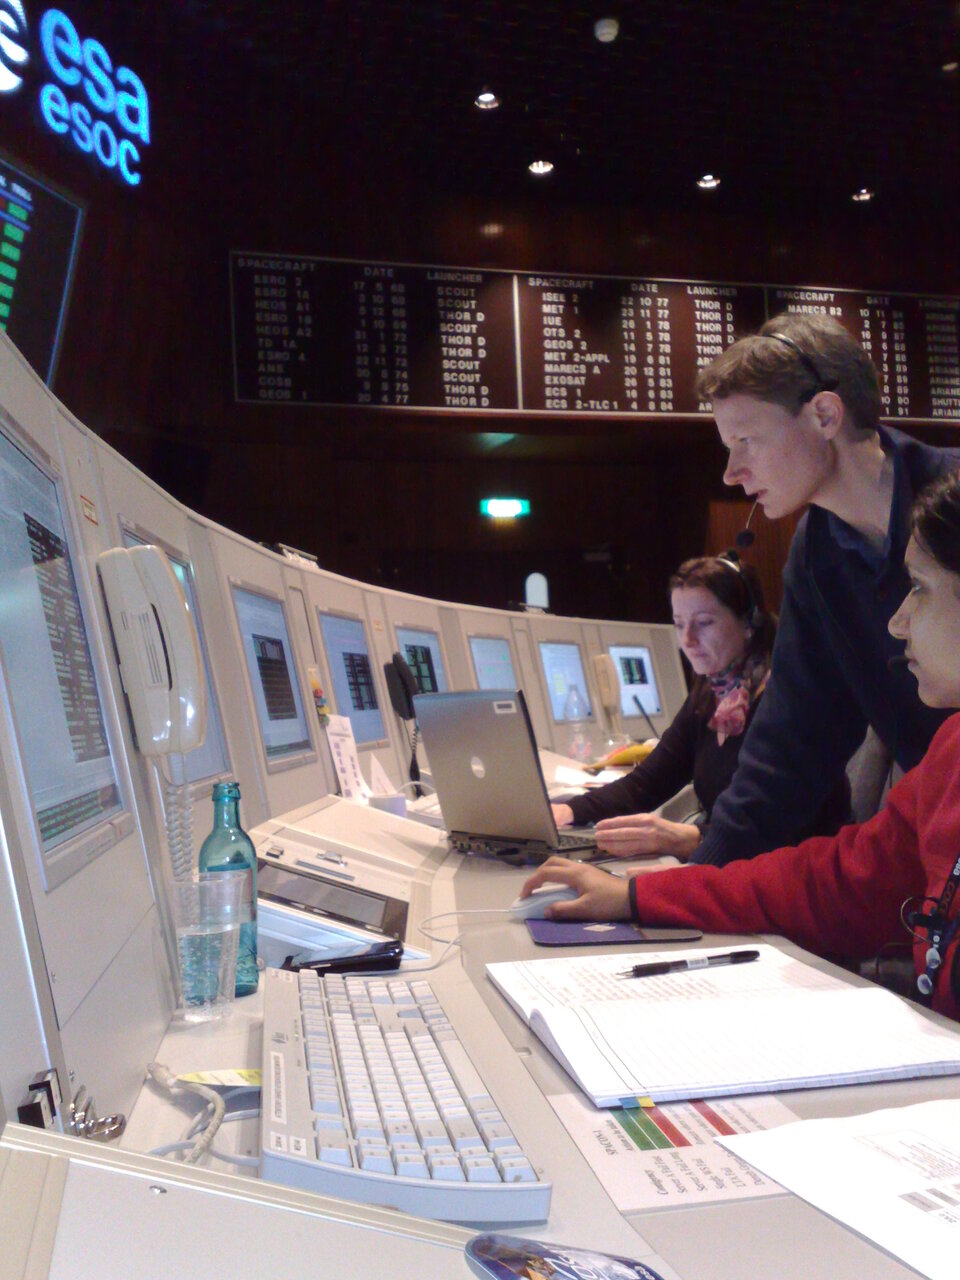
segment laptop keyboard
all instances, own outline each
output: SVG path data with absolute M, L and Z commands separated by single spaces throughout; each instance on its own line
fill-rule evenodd
M 582 848 L 595 846 L 596 842 L 595 838 L 589 833 L 584 832 L 579 834 L 567 833 L 559 833 L 558 848 Z

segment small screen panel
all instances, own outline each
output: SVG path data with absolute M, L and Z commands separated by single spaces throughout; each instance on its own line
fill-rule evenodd
M 360 744 L 383 741 L 386 735 L 377 697 L 373 672 L 365 630 L 361 620 L 317 611 L 330 671 L 337 713 L 349 717 L 356 743 Z
M 82 207 L 0 158 L 0 328 L 6 330 L 31 365 L 48 383 L 52 381 L 71 285 L 82 219 Z
M 192 572 L 186 562 L 166 551 L 176 577 L 184 592 L 189 608 L 195 620 L 199 637 L 206 684 L 207 724 L 204 742 L 185 756 L 187 782 L 192 783 L 229 772 L 229 760 L 213 683 Z M 123 528 L 124 546 L 131 547 L 145 545 L 147 541 L 128 529 Z
M 647 716 L 660 715 L 662 708 L 650 650 L 644 646 L 623 646 L 613 645 L 608 649 L 616 668 L 621 692 L 621 712 L 623 716 L 639 716 L 641 712 L 637 704 L 638 700 Z
M 586 709 L 586 718 L 592 718 L 592 710 L 579 645 L 574 642 L 550 642 L 540 641 L 539 646 L 550 702 L 552 716 L 555 723 L 562 723 L 571 718 L 567 713 L 566 703 L 572 688 L 576 687 Z
M 437 633 L 429 630 L 420 630 L 398 627 L 396 633 L 400 653 L 406 660 L 412 671 L 419 693 L 447 692 L 447 681 Z
M 292 649 L 282 603 L 273 598 L 232 585 L 233 594 L 265 752 L 268 761 L 310 750 L 311 744 L 293 660 Z
M 0 432 L 0 642 L 30 798 L 39 833 L 44 879 L 48 890 L 79 868 L 58 861 L 54 852 L 67 841 L 121 811 L 122 804 L 56 485 L 31 459 Z
M 499 637 L 469 636 L 469 643 L 479 690 L 513 689 L 518 688 L 509 640 Z
M 312 908 L 345 921 L 379 929 L 383 926 L 388 902 L 387 898 L 311 875 L 292 873 L 274 864 L 260 860 L 258 864 L 258 892 L 279 901 L 292 902 Z

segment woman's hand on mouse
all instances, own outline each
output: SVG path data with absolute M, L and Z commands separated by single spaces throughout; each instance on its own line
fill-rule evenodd
M 557 856 L 553 856 L 543 863 L 525 883 L 519 896 L 523 898 L 546 883 L 568 885 L 580 895 L 574 900 L 552 904 L 546 911 L 545 918 L 557 920 L 629 920 L 631 916 L 627 881 L 604 870 Z

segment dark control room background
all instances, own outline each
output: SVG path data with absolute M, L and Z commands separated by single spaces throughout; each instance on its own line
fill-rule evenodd
M 546 573 L 555 611 L 589 616 L 665 619 L 665 579 L 680 558 L 729 545 L 747 507 L 722 485 L 723 454 L 709 416 L 382 408 L 236 401 L 231 330 L 230 251 L 557 274 L 809 286 L 932 295 L 960 294 L 957 217 L 960 188 L 960 3 L 887 0 L 883 3 L 675 0 L 607 4 L 300 0 L 63 4 L 80 38 L 96 38 L 117 65 L 133 67 L 149 93 L 150 144 L 141 147 L 140 182 L 133 187 L 45 125 L 33 90 L 0 93 L 0 148 L 4 157 L 79 198 L 86 212 L 54 391 L 75 415 L 184 503 L 252 538 L 308 549 L 324 567 L 369 582 L 451 600 L 506 607 L 521 599 L 527 572 Z M 499 493 L 529 498 L 531 514 L 507 525 L 482 518 L 479 499 Z M 789 533 L 761 523 L 755 557 L 774 586 Z M 923 438 L 943 440 L 960 427 L 957 416 L 903 425 Z M 2 1 L 0 11 L 25 16 L 33 48 L 45 5 Z M 593 27 L 604 16 L 619 19 L 617 39 L 601 43 Z M 500 99 L 491 111 L 474 105 L 484 88 Z M 555 167 L 540 179 L 527 168 L 537 158 Z

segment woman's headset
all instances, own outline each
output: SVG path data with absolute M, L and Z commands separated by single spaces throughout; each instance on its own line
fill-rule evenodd
M 746 616 L 746 621 L 753 631 L 759 631 L 763 625 L 766 617 L 765 612 L 760 606 L 748 576 L 736 550 L 729 549 L 716 557 L 718 561 L 737 574 L 747 595 L 748 609 Z
M 783 333 L 774 332 L 760 335 L 779 342 L 788 347 L 798 358 L 803 365 L 816 380 L 816 386 L 802 399 L 801 404 L 805 404 L 817 394 L 822 391 L 835 391 L 839 384 L 839 380 L 835 378 L 827 378 L 812 357 L 802 350 L 798 343 Z

